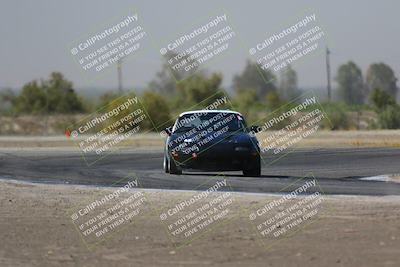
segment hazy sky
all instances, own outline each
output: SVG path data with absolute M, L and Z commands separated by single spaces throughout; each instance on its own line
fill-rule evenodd
M 364 74 L 368 65 L 374 62 L 385 62 L 393 68 L 398 78 L 400 74 L 400 59 L 399 55 L 400 29 L 399 17 L 400 1 L 368 1 L 364 0 L 352 1 L 221 1 L 210 0 L 194 1 L 127 1 L 87 0 L 83 1 L 73 0 L 64 1 L 50 0 L 1 0 L 0 5 L 0 61 L 0 87 L 19 87 L 33 79 L 46 78 L 51 71 L 60 71 L 79 88 L 86 87 L 116 88 L 117 84 L 116 70 L 112 69 L 97 79 L 88 79 L 81 72 L 77 63 L 73 61 L 69 49 L 70 43 L 83 36 L 87 36 L 99 25 L 121 16 L 129 9 L 136 9 L 149 39 L 156 44 L 163 40 L 171 39 L 201 18 L 206 18 L 211 14 L 227 12 L 234 23 L 234 29 L 238 37 L 247 44 L 255 44 L 306 9 L 314 10 L 330 39 L 332 54 L 331 59 L 333 76 L 339 65 L 353 59 L 362 69 Z M 144 87 L 154 76 L 161 64 L 161 55 L 155 46 L 149 46 L 125 64 L 123 71 L 124 88 Z M 299 64 L 294 66 L 299 76 L 299 86 L 304 87 L 317 87 L 326 85 L 325 58 L 323 54 L 316 57 L 304 58 Z M 207 65 L 208 70 L 216 70 L 224 73 L 224 86 L 230 86 L 233 75 L 243 69 L 249 51 L 238 45 L 229 55 Z

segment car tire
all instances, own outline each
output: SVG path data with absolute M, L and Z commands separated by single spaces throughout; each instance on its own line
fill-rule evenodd
M 249 177 L 257 177 L 261 176 L 261 167 L 260 156 L 259 158 L 258 156 L 253 165 L 250 169 L 244 169 L 243 171 L 243 175 Z
M 172 174 L 181 175 L 183 170 L 178 167 L 173 159 L 172 159 L 168 161 L 169 163 L 169 173 Z
M 166 155 L 164 155 L 163 166 L 163 170 L 164 168 L 165 173 L 169 173 L 169 164 L 168 159 Z

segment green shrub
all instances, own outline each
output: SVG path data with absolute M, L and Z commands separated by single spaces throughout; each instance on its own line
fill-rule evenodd
M 379 123 L 381 128 L 386 129 L 399 129 L 400 127 L 400 106 L 398 105 L 388 105 L 383 111 L 378 114 Z
M 326 112 L 327 118 L 325 118 L 322 122 L 322 126 L 324 129 L 339 130 L 347 130 L 355 126 L 352 124 L 347 112 L 348 108 L 345 104 L 341 103 L 325 103 L 323 106 L 324 111 Z
M 144 107 L 148 113 L 150 120 L 147 120 L 145 124 L 146 128 L 150 129 L 157 128 L 156 130 L 160 131 L 168 126 L 172 123 L 171 120 L 170 110 L 167 102 L 165 98 L 161 95 L 157 93 L 149 91 L 145 91 L 141 100 Z

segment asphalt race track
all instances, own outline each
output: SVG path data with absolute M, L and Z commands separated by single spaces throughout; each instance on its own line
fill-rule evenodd
M 225 175 L 233 190 L 242 192 L 263 193 L 270 193 L 285 192 L 291 190 L 290 184 L 301 177 L 314 175 L 325 194 L 376 195 L 400 195 L 400 183 L 362 180 L 361 178 L 389 174 L 395 174 L 400 175 L 400 149 L 380 148 L 369 148 L 353 149 L 328 149 L 300 150 L 294 151 L 283 157 L 270 155 L 263 155 L 262 177 L 256 178 L 243 177 L 241 172 L 226 172 L 218 175 Z M 0 178 L 45 183 L 81 184 L 99 186 L 118 186 L 115 182 L 126 176 L 135 174 L 143 187 L 157 189 L 190 190 L 196 189 L 200 190 L 204 189 L 201 185 L 219 173 L 190 172 L 179 176 L 166 174 L 162 170 L 163 153 L 159 151 L 124 151 L 111 154 L 92 165 L 88 167 L 79 152 L 57 151 L 35 151 L 0 151 Z

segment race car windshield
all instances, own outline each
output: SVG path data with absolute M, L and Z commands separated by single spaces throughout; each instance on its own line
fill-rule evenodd
M 186 132 L 194 129 L 198 130 L 202 130 L 209 129 L 211 126 L 214 132 L 222 129 L 229 132 L 240 131 L 245 131 L 246 127 L 243 117 L 237 114 L 233 113 L 197 113 L 193 114 L 186 114 L 179 118 L 175 126 L 174 132 Z

